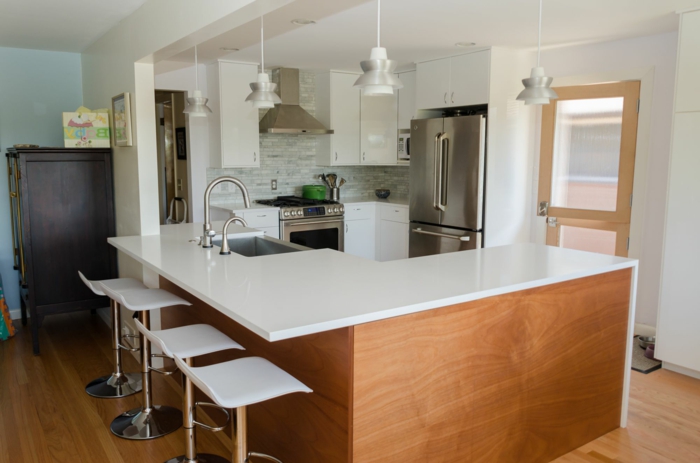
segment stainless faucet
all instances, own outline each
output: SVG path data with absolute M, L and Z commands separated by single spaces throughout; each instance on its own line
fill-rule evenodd
M 222 244 L 220 252 L 221 255 L 230 255 L 231 253 L 228 241 L 227 234 L 229 225 L 234 222 L 238 222 L 245 227 L 249 226 L 247 223 L 242 217 L 233 216 L 226 221 L 223 228 L 222 235 Z
M 230 182 L 237 186 L 241 190 L 243 197 L 245 208 L 250 208 L 250 200 L 248 191 L 245 185 L 239 180 L 230 176 L 223 176 L 217 178 L 210 183 L 205 191 L 204 200 L 204 219 L 203 234 L 201 242 L 201 246 L 204 248 L 213 248 L 212 237 L 216 234 L 211 225 L 210 216 L 210 195 L 213 189 L 219 184 L 225 182 Z M 223 241 L 226 242 L 226 237 L 224 234 Z

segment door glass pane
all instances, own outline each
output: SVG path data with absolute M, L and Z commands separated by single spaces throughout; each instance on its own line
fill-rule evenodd
M 611 255 L 615 255 L 616 243 L 616 231 L 611 231 L 560 225 L 559 246 L 563 248 L 579 250 Z
M 557 101 L 556 111 L 552 176 L 551 206 L 576 209 L 616 211 L 622 125 L 623 97 Z

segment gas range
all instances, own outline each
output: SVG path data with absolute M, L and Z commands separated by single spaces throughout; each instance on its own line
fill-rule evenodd
M 281 196 L 274 199 L 255 201 L 260 204 L 280 208 L 280 221 L 306 219 L 317 219 L 327 217 L 342 218 L 344 214 L 344 205 L 338 202 L 329 200 L 317 200 L 291 196 Z

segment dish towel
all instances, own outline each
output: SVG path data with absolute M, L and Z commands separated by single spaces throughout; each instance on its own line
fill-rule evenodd
M 0 314 L 1 312 L 0 321 L 0 340 L 4 341 L 15 334 L 15 329 L 12 324 L 10 316 L 8 307 L 5 300 L 4 295 L 1 274 L 0 276 Z

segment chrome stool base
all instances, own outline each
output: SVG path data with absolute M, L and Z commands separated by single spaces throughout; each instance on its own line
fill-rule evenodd
M 110 427 L 112 433 L 119 437 L 132 440 L 145 440 L 152 439 L 166 435 L 177 430 L 182 426 L 183 422 L 182 412 L 174 407 L 157 405 L 151 408 L 149 412 L 145 412 L 142 408 L 137 408 L 124 413 L 113 420 Z
M 168 460 L 164 463 L 195 463 L 193 462 L 202 463 L 232 463 L 229 459 L 216 455 L 210 454 L 197 454 L 196 460 L 191 460 L 187 459 L 185 455 L 182 455 Z
M 88 395 L 98 398 L 120 398 L 129 396 L 142 391 L 142 381 L 140 373 L 123 373 L 119 375 L 113 373 L 112 375 L 104 376 L 90 382 L 85 389 Z

